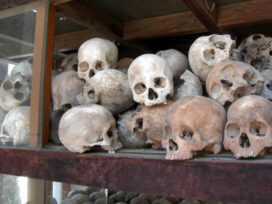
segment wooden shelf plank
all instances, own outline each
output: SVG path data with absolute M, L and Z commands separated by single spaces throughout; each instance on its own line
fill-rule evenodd
M 97 153 L 79 154 L 61 151 L 44 150 L 40 151 L 31 150 L 0 149 L 0 156 L 1 160 L 0 169 L 0 173 L 17 175 L 62 182 L 105 188 L 135 192 L 151 193 L 183 198 L 193 198 L 203 200 L 211 200 L 227 202 L 256 203 L 272 203 L 272 159 L 243 160 L 237 160 L 227 157 L 205 157 L 187 161 L 174 161 L 164 160 L 162 155 L 148 155 L 126 154 L 117 153 L 115 154 Z

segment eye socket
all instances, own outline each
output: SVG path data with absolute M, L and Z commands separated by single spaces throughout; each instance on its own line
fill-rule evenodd
M 9 90 L 13 88 L 13 85 L 11 81 L 7 80 L 6 80 L 3 85 L 3 87 L 5 90 Z
M 193 137 L 194 133 L 194 131 L 190 128 L 188 127 L 184 127 L 181 132 L 180 137 L 181 139 L 187 141 L 191 141 Z
M 203 54 L 204 59 L 207 61 L 213 61 L 215 58 L 215 50 L 213 49 L 206 49 Z
M 165 78 L 163 77 L 157 77 L 155 78 L 154 79 L 154 84 L 156 88 L 162 88 L 166 87 L 167 82 Z
M 224 50 L 226 45 L 226 43 L 221 41 L 218 42 L 213 43 L 213 45 L 217 48 L 221 50 Z
M 98 59 L 95 65 L 95 69 L 99 71 L 102 70 L 103 70 L 103 62 L 99 60 Z
M 22 88 L 23 84 L 22 86 L 21 82 L 17 81 L 14 85 L 15 90 L 16 89 L 18 89 Z
M 254 121 L 250 123 L 250 133 L 254 135 L 259 137 L 263 137 L 266 136 L 267 131 L 267 127 L 265 123 L 258 121 Z
M 107 134 L 109 138 L 113 138 L 114 136 L 114 134 L 112 130 L 108 130 Z
M 88 70 L 89 68 L 89 64 L 86 62 L 82 62 L 79 64 L 79 68 L 80 72 L 84 72 Z
M 238 135 L 239 137 L 240 132 L 240 128 L 237 124 L 233 123 L 231 123 L 227 125 L 226 128 L 226 137 L 231 138 L 232 138 L 232 139 L 237 137 Z
M 142 94 L 144 91 L 145 93 L 146 87 L 144 83 L 137 83 L 134 87 L 135 93 L 138 94 Z
M 95 90 L 92 89 L 88 91 L 88 97 L 91 99 L 95 99 Z

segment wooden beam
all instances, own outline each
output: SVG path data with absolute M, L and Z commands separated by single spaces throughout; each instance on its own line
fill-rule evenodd
M 55 6 L 65 3 L 72 1 L 73 0 L 50 0 L 50 4 L 51 4 Z
M 183 1 L 185 4 L 190 10 L 198 19 L 211 33 L 222 33 L 219 29 L 216 24 L 217 23 L 216 14 L 216 9 L 215 2 L 212 0 L 183 0 Z
M 124 23 L 123 27 L 124 31 L 123 35 L 123 39 L 127 40 L 149 38 L 160 37 L 173 36 L 185 34 L 193 34 L 208 31 L 191 12 L 183 12 L 181 13 L 173 14 L 157 17 L 133 21 Z M 259 0 L 257 1 L 248 1 L 222 6 L 217 8 L 217 26 L 220 30 L 229 28 L 252 25 L 272 22 L 272 5 L 271 0 Z

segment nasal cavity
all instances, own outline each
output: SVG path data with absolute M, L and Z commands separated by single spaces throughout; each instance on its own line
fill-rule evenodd
M 148 91 L 148 98 L 151 100 L 157 99 L 158 98 L 158 94 L 151 88 L 149 88 Z
M 249 148 L 250 146 L 250 142 L 248 137 L 246 133 L 242 133 L 240 137 L 240 146 L 243 148 Z

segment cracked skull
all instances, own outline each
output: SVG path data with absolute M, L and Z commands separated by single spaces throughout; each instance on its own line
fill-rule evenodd
M 104 39 L 98 38 L 92 38 L 81 45 L 78 52 L 78 59 L 79 63 L 78 68 L 78 76 L 83 79 L 87 81 L 95 74 L 100 71 L 103 70 L 108 69 L 112 69 L 116 67 L 116 65 L 118 57 L 118 49 L 115 44 L 110 41 Z
M 212 34 L 214 35 L 200 37 L 194 41 L 189 50 L 189 55 L 188 53 L 190 66 L 195 74 L 203 81 L 206 81 L 206 79 L 212 67 L 220 62 L 227 60 L 229 60 L 231 56 L 233 48 L 235 47 L 235 43 L 236 42 L 231 39 L 230 35 L 220 35 Z
M 166 124 L 164 127 L 164 132 L 162 140 L 162 146 L 167 150 L 166 159 L 175 160 L 182 160 L 191 159 L 196 151 L 206 150 L 211 151 L 216 155 L 220 152 L 222 145 L 224 128 L 226 120 L 226 113 L 224 109 L 220 104 L 213 100 L 202 96 L 188 96 L 183 98 L 182 98 L 175 102 L 170 106 L 166 115 Z
M 70 54 L 62 61 L 61 66 L 61 71 L 76 71 L 77 73 L 78 65 L 78 55 L 77 53 L 74 53 Z
M 74 71 L 68 71 L 60 74 L 55 77 L 54 78 L 52 82 L 52 90 L 53 106 L 53 110 L 55 111 L 59 110 L 63 110 L 65 111 L 70 108 L 79 104 L 77 101 L 77 95 L 81 93 L 83 89 L 84 83 L 84 81 L 78 78 L 77 73 Z
M 74 107 L 66 112 L 62 117 L 59 124 L 59 138 L 62 144 L 70 151 L 75 152 L 82 153 L 89 150 L 95 146 L 99 146 L 106 150 L 111 151 L 117 150 L 122 146 L 118 139 L 117 132 L 115 126 L 115 120 L 112 115 L 107 109 L 102 106 L 94 104 L 88 105 L 82 105 Z
M 233 102 L 239 98 L 243 96 L 250 95 L 259 95 L 262 93 L 264 80 L 259 71 L 250 65 L 242 62 L 236 61 L 226 61 L 218 64 L 211 70 L 208 76 L 206 83 L 206 88 L 208 93 L 210 97 L 216 100 L 221 104 L 227 108 Z
M 272 123 L 272 117 L 271 113 L 272 109 L 272 103 L 263 97 L 259 96 L 255 96 L 246 96 L 234 102 L 230 107 L 227 114 L 227 123 L 225 127 L 224 142 L 224 148 L 227 150 L 231 150 L 236 158 L 240 158 L 255 157 L 262 153 L 266 147 L 272 147 L 272 131 L 271 127 Z
M 147 106 L 151 106 L 157 104 L 167 103 L 167 97 L 173 95 L 173 75 L 171 69 L 169 69 L 168 65 L 165 60 L 161 57 L 153 54 L 145 54 L 136 58 L 132 63 L 129 68 L 128 73 L 128 77 L 129 85 L 132 91 L 134 101 Z
M 117 114 L 122 112 L 132 107 L 134 103 L 132 97 L 132 93 L 130 89 L 128 84 L 128 80 L 126 75 L 120 71 L 112 69 L 107 69 L 109 70 L 104 70 L 99 72 L 95 76 L 88 80 L 86 85 L 84 87 L 82 94 L 77 97 L 79 104 L 90 104 L 98 103 L 109 109 L 113 114 Z
M 22 76 L 19 73 L 13 76 L 6 76 L 5 80 L 3 82 L 0 88 L 0 105 L 4 110 L 9 111 L 14 108 L 23 104 L 25 104 L 29 103 L 31 91 L 30 89 L 31 84 L 28 82 L 26 78 Z

